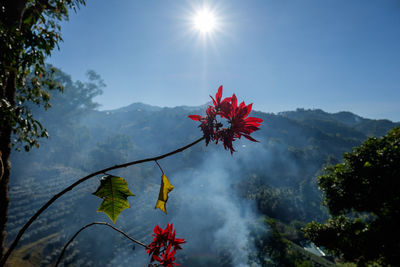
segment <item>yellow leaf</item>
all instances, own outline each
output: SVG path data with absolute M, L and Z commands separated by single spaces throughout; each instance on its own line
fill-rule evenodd
M 155 209 L 159 208 L 161 210 L 165 213 L 167 214 L 166 207 L 166 203 L 168 199 L 168 193 L 172 191 L 174 188 L 174 187 L 170 182 L 167 177 L 163 174 L 161 177 L 161 185 L 159 194 L 158 199 L 156 204 Z

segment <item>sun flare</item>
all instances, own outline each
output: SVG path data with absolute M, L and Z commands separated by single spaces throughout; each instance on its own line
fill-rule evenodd
M 198 11 L 195 15 L 193 19 L 194 26 L 196 30 L 200 31 L 202 33 L 210 33 L 214 31 L 216 27 L 216 16 L 210 11 L 206 9 L 205 9 Z

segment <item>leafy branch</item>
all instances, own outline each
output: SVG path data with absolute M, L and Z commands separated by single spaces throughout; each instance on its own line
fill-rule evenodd
M 130 166 L 153 161 L 157 162 L 157 161 L 162 159 L 173 155 L 183 151 L 189 148 L 205 139 L 204 136 L 185 146 L 168 153 L 155 157 L 139 160 L 118 165 L 113 166 L 108 168 L 97 171 L 86 176 L 81 178 L 77 181 L 56 194 L 37 211 L 26 223 L 21 229 L 18 233 L 14 240 L 7 251 L 4 255 L 0 262 L 0 266 L 4 266 L 8 258 L 17 245 L 22 236 L 29 227 L 40 215 L 44 211 L 54 202 L 63 195 L 78 185 L 95 176 L 100 175 L 112 170 L 123 168 Z
M 86 225 L 79 229 L 65 245 L 62 250 L 60 255 L 55 265 L 55 267 L 57 267 L 61 261 L 62 258 L 67 248 L 72 242 L 80 233 L 81 232 L 87 228 L 88 228 L 94 225 L 102 225 L 107 226 L 120 233 L 128 239 L 137 244 L 142 246 L 147 249 L 149 248 L 148 246 L 141 242 L 136 240 L 121 230 L 108 223 L 104 222 L 93 222 Z

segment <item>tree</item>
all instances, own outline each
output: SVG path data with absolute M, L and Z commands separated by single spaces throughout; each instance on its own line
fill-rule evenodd
M 13 177 L 20 177 L 18 171 L 31 168 L 27 162 L 28 158 L 33 157 L 37 158 L 37 161 L 46 166 L 56 164 L 68 165 L 73 164 L 81 166 L 84 156 L 80 153 L 82 146 L 88 145 L 91 137 L 84 124 L 81 123 L 80 119 L 82 115 L 95 110 L 99 105 L 93 99 L 102 93 L 102 89 L 105 85 L 100 76 L 93 71 L 87 71 L 87 81 L 73 81 L 70 76 L 62 71 L 47 64 L 45 68 L 46 73 L 50 72 L 56 82 L 63 87 L 63 91 L 51 91 L 51 109 L 45 110 L 32 103 L 27 105 L 31 110 L 34 117 L 44 125 L 49 133 L 50 138 L 42 141 L 38 140 L 40 144 L 40 149 L 31 151 L 28 153 L 20 153 L 11 156 L 11 160 L 17 168 L 13 168 Z M 25 166 L 19 169 L 18 166 Z
M 68 9 L 78 7 L 85 4 L 84 0 L 0 0 L 0 145 L 1 157 L 4 168 L 0 182 L 0 256 L 4 254 L 5 228 L 7 218 L 9 198 L 8 193 L 10 170 L 9 158 L 12 144 L 21 143 L 27 151 L 33 146 L 38 146 L 37 139 L 41 137 L 46 137 L 47 133 L 40 123 L 33 117 L 28 104 L 33 103 L 48 108 L 50 96 L 48 90 L 57 89 L 62 90 L 61 86 L 54 81 L 51 74 L 46 73 L 44 66 L 44 61 L 61 40 L 59 21 L 68 19 Z M 12 135 L 16 138 L 12 142 Z M 49 89 L 44 90 L 44 86 Z
M 51 97 L 51 103 L 52 107 L 49 111 L 44 111 L 38 107 L 33 105 L 32 110 L 37 119 L 46 123 L 47 129 L 50 131 L 51 126 L 62 123 L 66 127 L 70 127 L 76 123 L 77 118 L 99 107 L 98 103 L 94 102 L 95 97 L 102 94 L 102 90 L 105 86 L 104 82 L 98 73 L 92 70 L 87 71 L 86 75 L 87 81 L 85 82 L 77 80 L 78 81 L 73 81 L 69 75 L 59 69 L 47 64 L 45 69 L 46 73 L 51 73 L 54 80 L 63 87 L 63 92 L 52 92 Z
M 319 177 L 319 185 L 324 194 L 324 202 L 332 216 L 325 224 L 313 222 L 308 224 L 305 230 L 307 236 L 318 245 L 324 247 L 348 261 L 354 261 L 360 266 L 364 266 L 370 262 L 376 262 L 385 266 L 391 265 L 396 266 L 400 263 L 400 159 L 400 126 L 389 131 L 387 135 L 380 138 L 372 137 L 367 139 L 360 147 L 354 148 L 352 152 L 344 154 L 344 162 L 325 168 L 325 174 Z

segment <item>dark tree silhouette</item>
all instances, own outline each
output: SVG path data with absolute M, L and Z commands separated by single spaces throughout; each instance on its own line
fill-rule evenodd
M 305 230 L 308 237 L 318 245 L 323 246 L 346 260 L 353 261 L 362 266 L 374 261 L 386 266 L 390 265 L 397 266 L 400 261 L 400 157 L 400 128 L 396 127 L 389 131 L 387 135 L 380 138 L 373 137 L 366 140 L 360 147 L 354 148 L 352 152 L 344 154 L 344 162 L 325 169 L 325 174 L 319 177 L 319 185 L 324 194 L 324 201 L 332 216 L 326 223 L 322 224 L 314 222 L 307 225 Z
M 46 137 L 47 133 L 40 123 L 33 117 L 28 103 L 34 103 L 48 108 L 50 96 L 48 90 L 55 89 L 62 89 L 45 70 L 44 60 L 58 44 L 61 39 L 59 22 L 68 18 L 68 10 L 71 8 L 75 9 L 81 5 L 85 4 L 84 0 L 38 0 L 34 1 L 22 0 L 0 0 L 0 149 L 4 170 L 0 183 L 0 256 L 4 255 L 5 227 L 7 220 L 9 198 L 8 193 L 9 189 L 10 167 L 9 160 L 12 144 L 22 144 L 25 150 L 29 150 L 33 146 L 38 146 L 37 138 Z M 14 140 L 11 140 L 12 134 Z

